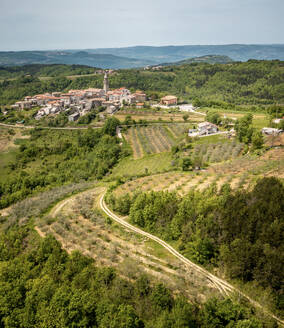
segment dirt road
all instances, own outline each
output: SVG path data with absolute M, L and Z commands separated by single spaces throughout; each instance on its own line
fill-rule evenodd
M 264 313 L 274 319 L 280 324 L 284 326 L 284 321 L 280 319 L 271 313 L 266 310 L 257 302 L 253 300 L 236 288 L 224 280 L 217 277 L 212 274 L 203 268 L 197 265 L 186 258 L 178 252 L 171 246 L 164 241 L 159 238 L 136 227 L 127 222 L 115 214 L 109 209 L 105 203 L 104 198 L 105 194 L 102 194 L 100 201 L 100 206 L 103 212 L 115 221 L 125 227 L 134 232 L 144 236 L 159 243 L 162 246 L 181 261 L 187 265 L 194 269 L 200 274 L 201 274 L 211 281 L 214 285 L 215 284 L 223 295 L 228 296 L 232 292 L 236 293 L 250 301 L 250 303 L 256 307 L 261 309 Z

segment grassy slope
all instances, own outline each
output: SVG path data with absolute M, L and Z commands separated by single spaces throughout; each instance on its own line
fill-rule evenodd
M 125 176 L 132 176 L 145 174 L 145 170 L 147 167 L 149 175 L 154 173 L 163 172 L 167 171 L 171 169 L 171 155 L 168 151 L 163 153 L 153 154 L 145 156 L 143 158 L 135 160 L 131 157 L 126 158 L 121 161 L 112 171 L 112 173 L 109 178 L 115 178 Z

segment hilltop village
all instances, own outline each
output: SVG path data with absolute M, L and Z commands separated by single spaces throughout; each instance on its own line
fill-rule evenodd
M 147 97 L 145 93 L 141 91 L 137 91 L 133 94 L 127 89 L 123 87 L 113 90 L 109 90 L 109 85 L 108 74 L 105 72 L 103 85 L 103 89 L 95 88 L 90 88 L 82 90 L 70 90 L 66 93 L 56 92 L 35 95 L 33 96 L 26 96 L 23 101 L 19 101 L 12 105 L 12 108 L 19 109 L 28 109 L 39 106 L 40 108 L 36 114 L 35 119 L 38 120 L 48 115 L 55 115 L 63 111 L 70 113 L 68 117 L 68 121 L 76 121 L 79 117 L 84 115 L 92 109 L 102 106 L 106 108 L 106 113 L 111 114 L 124 105 L 136 104 L 137 107 L 143 107 L 144 103 L 147 99 Z M 175 98 L 175 102 L 171 97 L 171 103 L 177 103 L 177 97 L 169 96 Z M 165 101 L 167 103 L 167 97 Z
M 125 105 L 131 105 L 137 108 L 144 108 L 148 96 L 142 91 L 138 90 L 134 93 L 124 87 L 112 90 L 110 90 L 109 85 L 108 72 L 101 71 L 104 75 L 103 88 L 92 88 L 77 90 L 72 89 L 65 93 L 60 92 L 56 92 L 27 96 L 21 101 L 15 103 L 11 108 L 23 110 L 40 107 L 34 117 L 37 121 L 46 116 L 54 116 L 60 113 L 65 112 L 68 116 L 68 122 L 74 122 L 95 108 L 99 108 L 107 114 L 113 114 Z M 234 123 L 235 117 L 230 124 L 231 128 L 230 132 L 219 131 L 218 125 L 206 121 L 198 124 L 197 129 L 188 129 L 188 137 L 197 137 L 217 134 L 228 133 L 234 136 Z M 166 109 L 175 107 L 184 112 L 194 112 L 202 115 L 206 114 L 196 112 L 196 108 L 191 104 L 182 104 L 178 105 L 178 97 L 171 95 L 166 95 L 160 99 L 159 104 L 150 104 L 153 108 L 158 107 Z M 280 128 L 263 127 L 262 134 L 269 135 L 278 135 L 283 132 Z M 281 118 L 275 121 L 280 122 Z

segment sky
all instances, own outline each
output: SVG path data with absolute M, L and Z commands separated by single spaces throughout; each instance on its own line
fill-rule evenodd
M 284 43 L 284 0 L 105 0 L 101 1 L 95 0 L 0 0 L 0 51 L 23 50 L 81 49 L 134 46 L 139 45 L 150 45 L 154 46 L 171 45 L 217 44 L 233 44 L 237 43 L 252 44 L 261 44 Z

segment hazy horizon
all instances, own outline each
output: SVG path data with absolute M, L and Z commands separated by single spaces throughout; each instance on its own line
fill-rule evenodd
M 139 45 L 132 45 L 120 47 L 103 47 L 93 48 L 89 47 L 83 48 L 60 48 L 48 49 L 50 48 L 42 49 L 32 49 L 26 50 L 28 49 L 10 50 L 11 49 L 5 50 L 0 50 L 0 52 L 14 52 L 35 51 L 76 51 L 74 50 L 82 51 L 86 50 L 115 49 L 131 48 L 140 47 L 152 47 L 156 48 L 169 47 L 173 47 L 194 46 L 227 46 L 240 45 L 251 46 L 249 45 L 256 46 L 273 46 L 284 45 L 284 41 L 283 43 L 238 43 L 216 44 L 176 44 L 154 45 L 147 45 L 143 44 Z
M 103 2 L 96 0 L 84 0 L 80 2 L 73 0 L 68 0 L 40 2 L 36 0 L 27 0 L 23 3 L 16 0 L 2 0 L 0 4 L 0 34 L 1 38 L 0 51 L 64 50 L 75 49 L 119 48 L 130 47 L 139 45 L 146 46 L 214 45 L 243 44 L 264 45 L 283 44 L 284 21 L 281 16 L 284 11 L 284 2 L 280 0 L 241 0 L 237 2 L 232 0 L 202 0 L 198 2 L 191 0 L 181 0 L 174 2 L 167 0 L 145 1 L 126 0 L 119 2 L 112 0 L 107 0 Z

